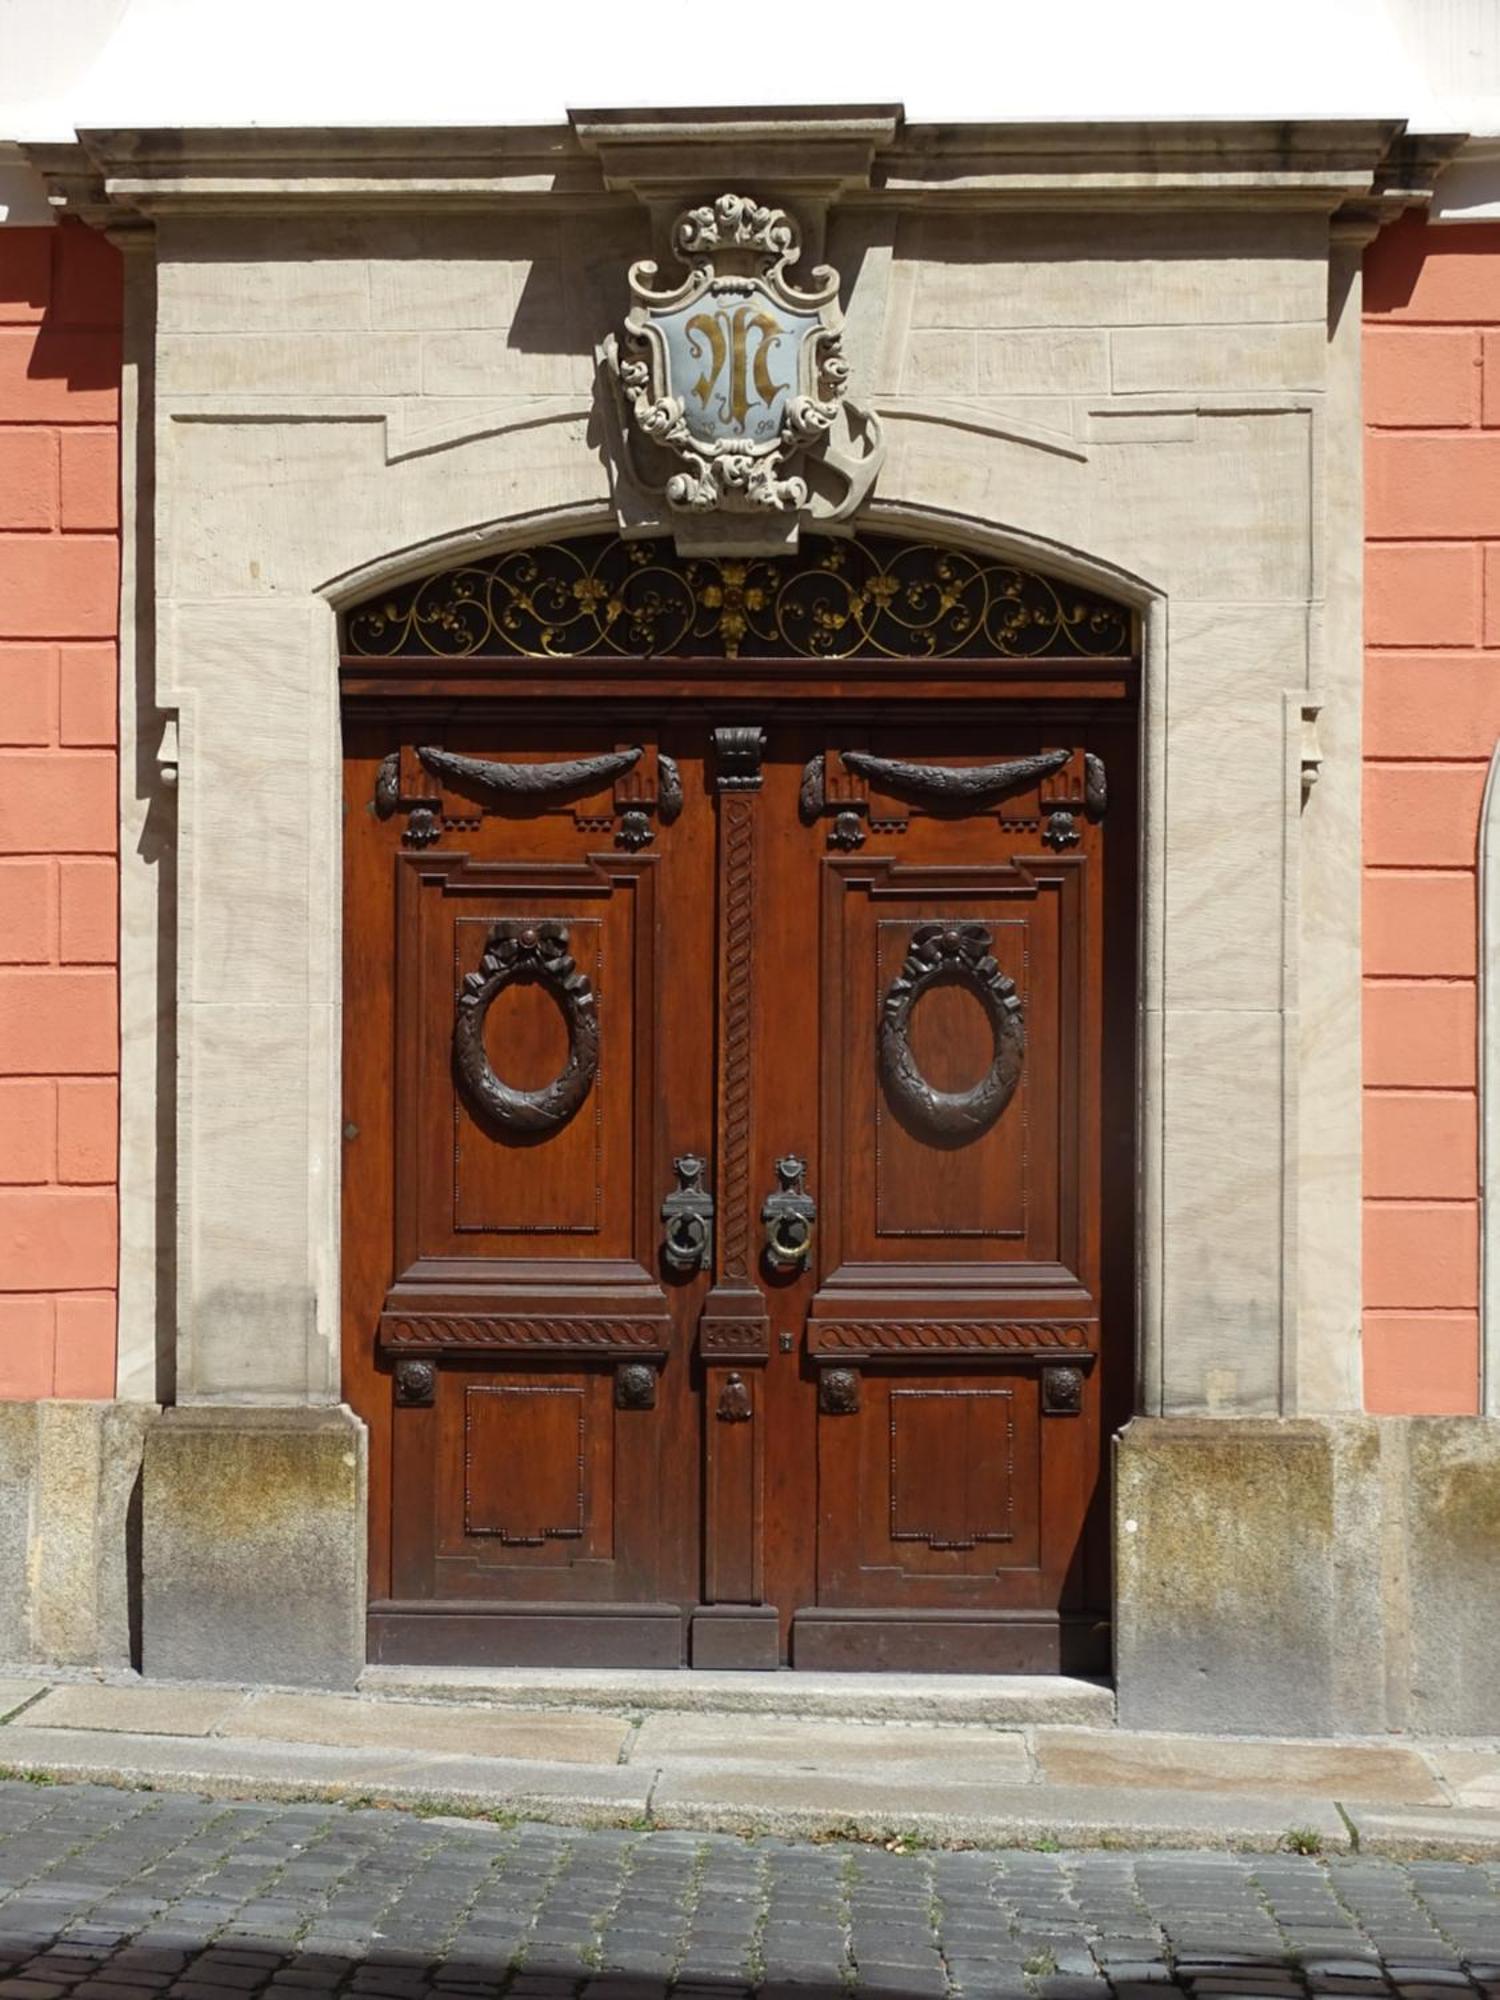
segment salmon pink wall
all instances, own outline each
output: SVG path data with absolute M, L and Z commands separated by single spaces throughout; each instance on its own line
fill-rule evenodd
M 118 252 L 94 232 L 71 220 L 58 228 L 0 229 L 0 1397 L 110 1397 L 115 1383 L 117 1114 L 117 911 L 116 676 L 121 275 Z
M 1365 1405 L 1375 1413 L 1467 1413 L 1479 1407 L 1476 983 L 1477 939 L 1476 864 L 1480 801 L 1488 760 L 1500 729 L 1500 225 L 1432 226 L 1413 213 L 1379 235 L 1366 254 L 1364 343 L 1367 551 L 1364 813 L 1365 863 Z

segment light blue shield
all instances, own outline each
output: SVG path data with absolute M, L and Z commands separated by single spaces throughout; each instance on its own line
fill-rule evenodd
M 681 400 L 689 430 L 705 444 L 729 441 L 768 445 L 780 435 L 788 396 L 797 393 L 802 344 L 822 324 L 818 315 L 788 309 L 759 285 L 712 288 L 687 305 L 650 316 L 664 341 L 668 394 Z

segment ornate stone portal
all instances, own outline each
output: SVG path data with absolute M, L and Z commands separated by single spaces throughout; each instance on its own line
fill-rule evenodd
M 733 538 L 848 525 L 880 450 L 875 426 L 799 367 L 821 353 L 779 318 L 771 405 L 750 402 L 763 337 L 745 321 L 746 427 L 774 413 L 775 481 L 803 480 L 806 505 L 674 505 L 665 489 L 690 459 L 643 433 L 598 343 L 625 312 L 617 278 L 653 219 L 719 188 L 779 189 L 843 274 L 850 387 L 876 404 L 891 448 L 838 573 L 805 544 L 795 596 L 840 618 L 833 653 L 874 638 L 892 661 L 975 645 L 952 615 L 996 607 L 996 651 L 1045 659 L 1052 598 L 986 585 L 1004 572 L 1086 583 L 1142 613 L 1140 1154 L 1119 1185 L 1140 1237 L 1139 1413 L 1119 1447 L 1117 1665 L 1123 1716 L 1138 1726 L 1495 1730 L 1493 1550 L 1483 1545 L 1491 1424 L 1360 1418 L 1358 1409 L 1359 575 L 1358 235 L 1412 183 L 1390 123 L 932 128 L 838 107 L 804 114 L 579 114 L 572 131 L 100 131 L 48 158 L 59 199 L 108 216 L 128 251 L 123 756 L 121 1393 L 193 1404 L 152 1419 L 141 1486 L 122 1456 L 99 1533 L 124 1550 L 127 1496 L 144 1494 L 142 1630 L 155 1671 L 352 1684 L 364 1661 L 364 1430 L 339 1416 L 338 1164 L 370 1141 L 341 1118 L 337 611 L 379 601 L 384 624 L 348 632 L 372 683 L 396 653 L 470 654 L 475 680 L 550 653 L 556 679 L 622 673 L 632 650 L 800 655 L 811 631 Z M 979 571 L 923 572 L 959 600 L 903 631 L 909 559 L 866 556 L 872 534 L 961 552 Z M 40 1568 L 19 1547 L 6 1573 L 44 1585 L 58 1546 L 94 1552 L 87 1522 L 24 1497 L 7 1518 L 51 1523 Z M 688 318 L 773 297 L 762 261 L 706 259 L 742 293 L 695 299 Z M 677 589 L 645 536 L 703 540 L 702 590 Z M 838 406 L 822 438 L 782 437 L 791 393 Z M 652 335 L 643 330 L 646 402 L 690 396 L 714 354 L 652 386 Z M 18 1406 L 39 1439 L 91 1421 L 89 1405 Z M 1324 771 L 1303 798 L 1300 717 L 1320 706 Z M 840 1364 L 873 1352 L 869 1319 L 841 1323 Z M 744 1375 L 715 1434 L 753 1434 Z M 743 1367 L 744 1323 L 724 1320 L 716 1367 Z M 837 331 L 813 284 L 780 303 Z M 657 1323 L 633 1319 L 628 1366 L 653 1355 Z M 580 544 L 610 526 L 628 537 L 597 562 Z M 35 1597 L 24 1644 L 57 1651 Z M 235 1563 L 202 1525 L 234 1516 Z M 988 1341 L 1022 1345 L 1010 1320 L 983 1322 Z M 741 1215 L 765 1193 L 745 1169 Z M 463 569 L 472 595 L 430 585 Z
M 622 527 L 644 527 L 642 500 L 671 529 L 681 553 L 763 554 L 794 547 L 803 521 L 827 524 L 850 517 L 869 493 L 884 452 L 878 420 L 848 398 L 836 269 L 817 266 L 806 291 L 794 288 L 787 271 L 801 257 L 800 231 L 788 212 L 730 192 L 678 216 L 671 246 L 688 273 L 677 286 L 658 290 L 656 263 L 641 260 L 628 272 L 633 304 L 620 338 L 610 335 L 598 350 L 621 429 L 613 482 Z

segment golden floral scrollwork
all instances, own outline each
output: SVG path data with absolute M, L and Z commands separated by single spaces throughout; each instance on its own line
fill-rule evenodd
M 612 535 L 593 535 L 500 554 L 382 593 L 344 615 L 345 652 L 363 657 L 673 657 L 875 659 L 1125 657 L 1134 650 L 1131 610 L 1075 585 L 969 550 L 873 534 L 847 539 L 808 536 L 799 554 L 741 558 L 681 557 L 667 540 L 627 541 Z

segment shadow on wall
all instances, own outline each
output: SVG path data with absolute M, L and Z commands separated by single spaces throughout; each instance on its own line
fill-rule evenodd
M 1430 224 L 1423 210 L 1411 210 L 1381 232 L 1378 242 L 1379 256 L 1368 258 L 1363 299 L 1365 312 L 1376 314 L 1397 311 L 1411 303 L 1425 265 L 1429 282 L 1447 258 L 1472 259 L 1478 254 L 1500 256 L 1500 223 L 1466 223 L 1460 228 Z

